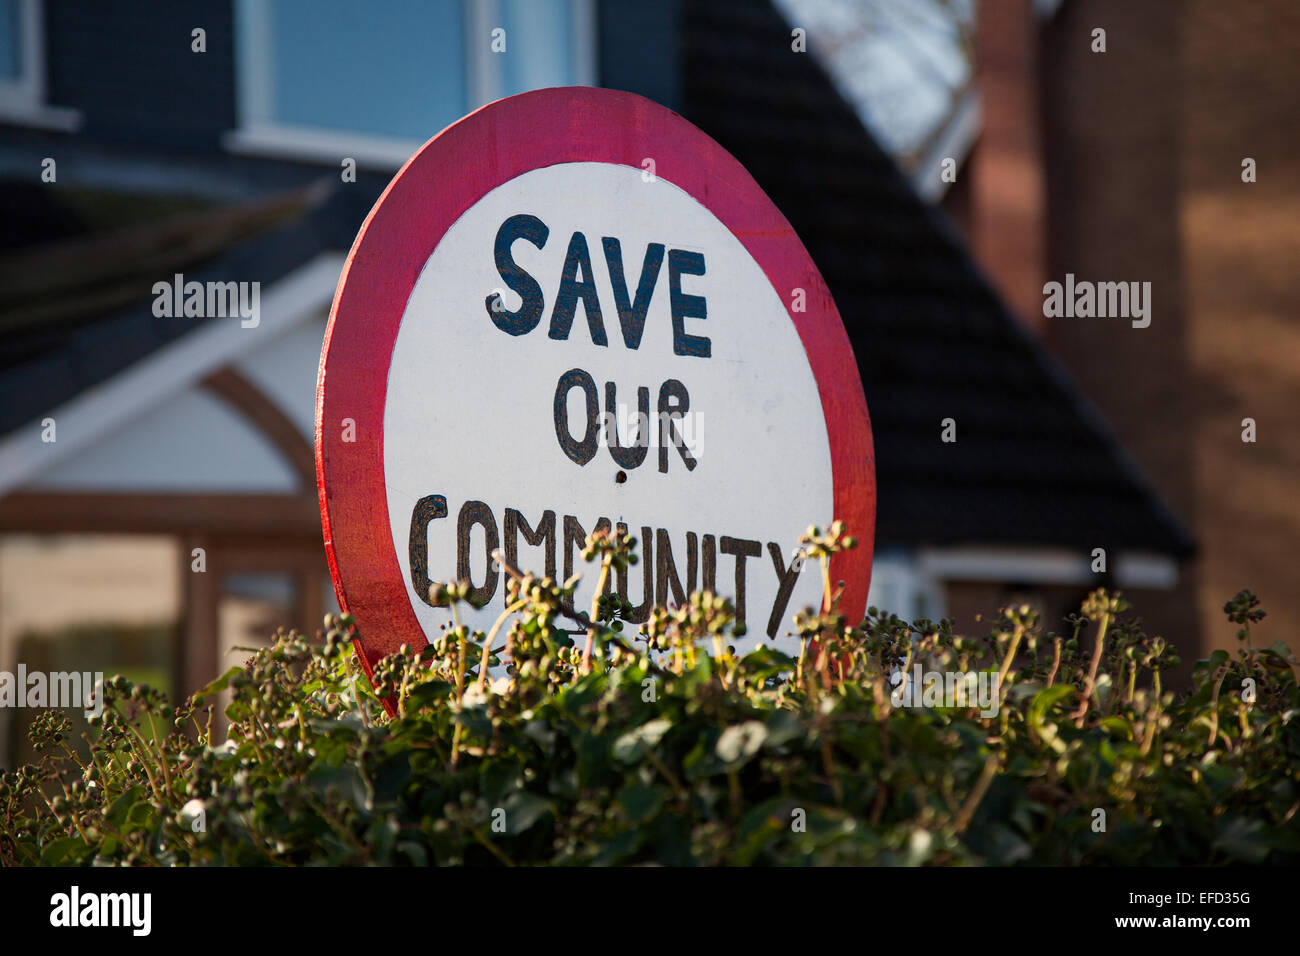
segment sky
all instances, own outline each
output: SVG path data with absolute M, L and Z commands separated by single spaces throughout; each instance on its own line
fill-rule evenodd
M 907 169 L 935 133 L 944 126 L 971 79 L 970 41 L 973 28 L 973 0 L 774 0 L 792 26 L 806 29 L 809 51 L 818 58 L 883 146 Z

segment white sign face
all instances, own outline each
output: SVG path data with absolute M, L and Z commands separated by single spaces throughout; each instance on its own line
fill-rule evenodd
M 589 609 L 597 568 L 581 561 L 582 541 L 599 523 L 622 524 L 637 538 L 640 560 L 618 584 L 640 623 L 652 604 L 678 605 L 691 590 L 710 589 L 735 599 L 748 628 L 740 652 L 761 641 L 797 652 L 797 639 L 789 636 L 793 612 L 821 601 L 822 581 L 815 562 L 790 570 L 804 529 L 833 518 L 831 450 L 818 385 L 786 304 L 796 290 L 776 290 L 743 245 L 708 209 L 681 188 L 632 166 L 575 161 L 531 170 L 492 189 L 455 221 L 429 256 L 409 297 L 393 347 L 383 414 L 383 477 L 392 539 L 412 609 L 427 637 L 437 635 L 449 612 L 431 605 L 416 583 L 470 579 L 487 605 L 462 620 L 485 630 L 504 608 L 505 579 L 488 554 L 496 546 L 520 569 L 564 579 L 573 571 L 584 572 L 575 606 Z

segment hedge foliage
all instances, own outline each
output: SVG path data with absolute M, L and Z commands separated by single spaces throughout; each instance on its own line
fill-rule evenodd
M 1293 655 L 1283 646 L 1254 647 L 1250 627 L 1264 615 L 1248 591 L 1224 608 L 1238 632 L 1239 653 L 1217 652 L 1197 665 L 1189 694 L 1163 691 L 1160 674 L 1178 661 L 1164 640 L 1144 634 L 1119 595 L 1096 590 L 1060 636 L 1046 631 L 1029 607 L 1005 608 L 987 637 L 960 637 L 948 622 L 906 621 L 871 608 L 864 622 L 845 621 L 830 583 L 828 557 L 853 543 L 837 525 L 805 535 L 805 552 L 822 566 L 827 600 L 794 618 L 803 651 L 794 659 L 765 646 L 739 657 L 729 647 L 739 628 L 729 601 L 701 593 L 678 609 L 658 609 L 638 632 L 622 627 L 620 598 L 603 595 L 586 614 L 572 605 L 576 579 L 560 584 L 510 569 L 509 610 L 487 636 L 452 623 L 436 641 L 380 661 L 372 687 L 358 667 L 351 619 L 327 617 L 323 645 L 289 632 L 177 709 L 148 687 L 113 679 L 85 748 L 72 747 L 65 718 L 51 711 L 32 727 L 40 760 L 0 779 L 0 859 L 6 864 L 1045 864 L 1300 863 L 1300 703 Z M 912 674 L 917 663 L 938 672 L 981 672 L 1001 678 L 996 716 L 958 699 L 901 707 L 897 673 Z M 597 535 L 586 544 L 601 586 L 635 557 L 633 541 Z M 228 740 L 212 740 L 212 696 L 230 690 Z M 458 611 L 469 591 L 453 583 L 435 594 Z

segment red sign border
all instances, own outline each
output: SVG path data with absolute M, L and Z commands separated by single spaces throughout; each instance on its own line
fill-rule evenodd
M 606 162 L 642 169 L 646 158 L 654 161 L 654 175 L 681 188 L 713 213 L 744 246 L 778 292 L 801 339 L 819 389 L 831 450 L 834 513 L 860 541 L 857 549 L 837 556 L 832 568 L 835 579 L 846 581 L 841 608 L 855 624 L 865 609 L 872 564 L 876 505 L 874 454 L 870 420 L 852 348 L 828 288 L 793 228 L 742 165 L 715 141 L 679 115 L 639 95 L 600 88 L 566 87 L 527 92 L 488 104 L 434 135 L 397 173 L 363 223 L 342 269 L 325 336 L 317 384 L 315 438 L 317 479 L 326 557 L 340 607 L 357 621 L 364 669 L 370 674 L 376 661 L 405 644 L 421 648 L 427 639 L 412 607 L 391 536 L 384 475 L 383 420 L 392 351 L 408 299 L 424 265 L 448 229 L 487 192 L 531 170 L 570 162 Z M 791 298 L 797 287 L 806 290 L 805 311 L 791 311 Z M 343 441 L 343 419 L 354 421 L 354 441 Z

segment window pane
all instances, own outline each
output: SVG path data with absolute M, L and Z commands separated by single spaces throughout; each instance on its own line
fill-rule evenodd
M 22 71 L 21 32 L 20 23 L 20 0 L 0 0 L 0 81 L 13 81 L 20 78 Z
M 261 45 L 261 56 L 266 60 L 269 116 L 259 118 L 280 124 L 345 130 L 423 141 L 463 114 L 467 97 L 463 15 L 461 0 L 372 0 L 363 4 L 350 0 L 278 0 L 265 6 L 262 19 L 269 35 Z M 243 47 L 257 53 L 257 41 Z M 247 29 L 249 18 L 243 19 L 240 30 Z
M 503 0 L 501 7 L 507 33 L 507 49 L 503 57 L 503 95 L 507 96 L 534 89 L 577 84 L 570 0 Z

